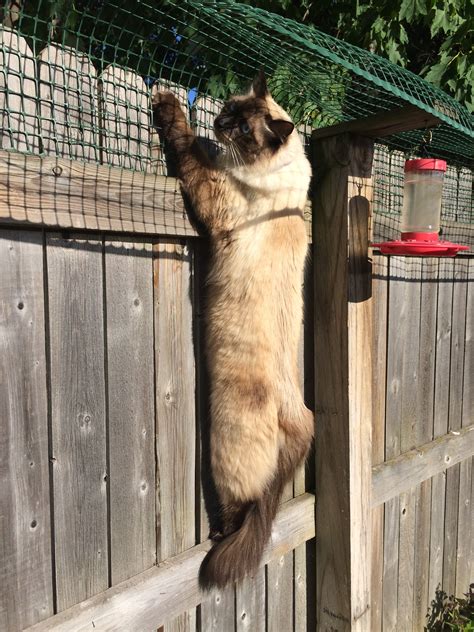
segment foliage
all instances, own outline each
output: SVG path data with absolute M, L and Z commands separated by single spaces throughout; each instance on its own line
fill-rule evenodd
M 428 632 L 474 632 L 474 584 L 471 584 L 465 598 L 448 597 L 446 593 L 439 589 L 436 592 L 436 597 L 432 602 L 431 607 L 427 617 L 428 621 L 425 630 Z
M 256 0 L 242 0 L 247 3 L 311 24 L 322 31 L 388 58 L 392 62 L 405 67 L 446 91 L 472 111 L 474 107 L 474 14 L 471 0 L 356 0 Z

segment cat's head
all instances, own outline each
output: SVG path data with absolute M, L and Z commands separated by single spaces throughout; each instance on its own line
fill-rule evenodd
M 217 138 L 227 146 L 229 153 L 233 158 L 235 163 L 240 163 L 250 165 L 260 160 L 269 159 L 286 145 L 294 130 L 294 125 L 289 116 L 272 98 L 268 89 L 264 73 L 260 72 L 255 79 L 248 94 L 230 98 L 225 104 L 221 112 L 215 119 L 214 127 Z

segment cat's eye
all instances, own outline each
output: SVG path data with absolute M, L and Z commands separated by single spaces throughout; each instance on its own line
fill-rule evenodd
M 249 124 L 245 121 L 244 121 L 240 123 L 239 128 L 242 133 L 246 134 L 250 132 L 250 128 Z

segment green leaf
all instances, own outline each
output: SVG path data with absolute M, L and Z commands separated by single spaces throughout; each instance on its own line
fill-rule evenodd
M 408 23 L 412 22 L 414 17 L 418 15 L 426 15 L 428 11 L 427 6 L 427 0 L 402 0 L 398 16 L 399 20 L 405 19 Z

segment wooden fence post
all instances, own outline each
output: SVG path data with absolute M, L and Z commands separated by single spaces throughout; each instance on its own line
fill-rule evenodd
M 372 359 L 371 267 L 368 255 L 368 228 L 372 189 L 371 176 L 373 140 L 343 132 L 336 136 L 313 139 L 313 168 L 314 176 L 313 213 L 315 336 L 316 460 L 316 551 L 317 631 L 349 632 L 370 632 L 370 552 L 371 503 Z

